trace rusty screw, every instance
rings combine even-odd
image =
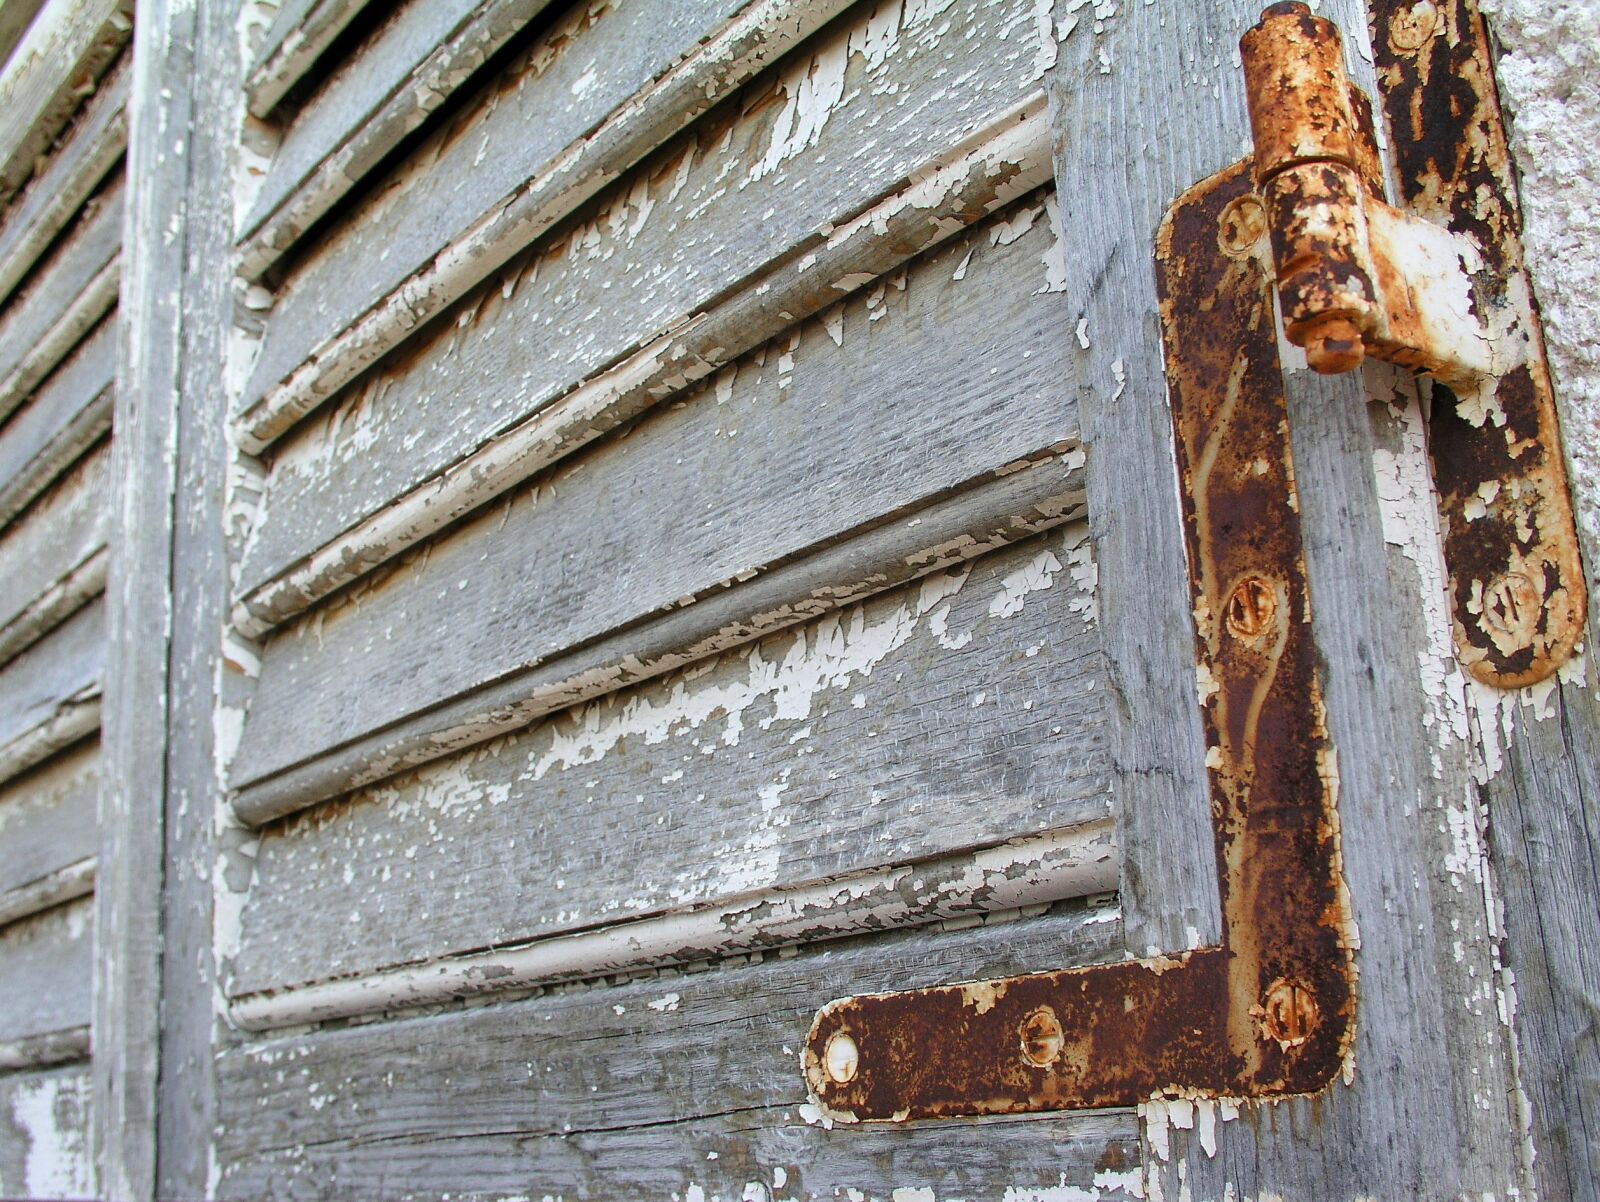
[[[1219,216],[1219,245],[1230,258],[1243,258],[1251,254],[1267,235],[1267,220],[1265,208],[1259,198],[1253,195],[1247,195],[1238,198],[1228,204]]]
[[[1318,1007],[1310,991],[1300,983],[1281,978],[1271,984],[1264,995],[1260,1009],[1261,1026],[1266,1036],[1277,1043],[1285,1050],[1305,1043],[1311,1036],[1320,1019]]]
[[[1046,1068],[1055,1063],[1061,1056],[1065,1044],[1064,1034],[1059,1020],[1051,1007],[1042,1006],[1029,1014],[1023,1021],[1019,1028],[1022,1056],[1029,1064],[1039,1068]]]
[[[824,1049],[823,1064],[828,1077],[836,1084],[843,1085],[854,1079],[859,1069],[859,1050],[854,1040],[847,1032],[839,1031],[830,1037]]]
[[[1485,589],[1482,620],[1492,631],[1525,642],[1531,637],[1541,611],[1541,597],[1532,580],[1522,573],[1513,571],[1500,576]]]
[[[1437,26],[1438,10],[1432,0],[1417,0],[1411,6],[1397,9],[1389,25],[1389,42],[1396,51],[1404,53],[1413,53],[1421,49],[1433,35]]]
[[[1270,625],[1274,616],[1277,602],[1274,589],[1269,582],[1258,576],[1250,576],[1242,580],[1235,588],[1226,605],[1225,624],[1228,631],[1238,638],[1249,640],[1259,637]]]

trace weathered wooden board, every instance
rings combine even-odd
[[[1098,959],[1121,946],[1115,912],[1070,907],[1041,917],[959,931],[921,931],[843,942],[795,955],[543,996],[509,1004],[281,1039],[224,1053],[221,1059],[220,1197],[424,1197],[468,1186],[477,1197],[518,1191],[595,1197],[746,1196],[744,1182],[760,1182],[758,1197],[831,1197],[848,1187],[882,1199],[896,1189],[934,1189],[938,1196],[992,1195],[1001,1182],[1028,1198],[1035,1189],[1102,1186],[1109,1199],[1138,1184],[1138,1154],[1131,1115],[1116,1112],[996,1123],[945,1122],[875,1130],[809,1126],[797,1053],[816,1006],[842,993],[919,985]]]
[[[549,330],[550,314],[570,302],[568,276],[582,264],[556,247],[545,262],[523,263],[477,301],[477,316],[437,335],[407,361],[375,374],[364,390],[280,445],[241,573],[246,620],[277,624],[331,591],[647,407],[674,395],[768,339],[900,269],[907,260],[1011,202],[1048,177],[1049,129],[1041,112],[1005,121],[995,133],[880,202],[798,257],[760,263],[759,275],[716,279],[727,286],[721,299],[698,311],[664,319],[670,331],[586,379],[584,371],[610,354],[601,343],[572,360],[552,354],[512,375],[493,368],[509,356],[527,361],[526,346],[575,333],[564,326]],[[703,286],[703,269],[687,260],[667,271],[691,290]],[[607,330],[633,302],[618,299]],[[590,272],[604,264],[575,252]],[[510,306],[502,302],[506,289],[522,289]]]
[[[48,0],[0,74],[0,111],[7,115],[0,137],[0,199],[8,197],[33,173],[36,159],[53,141],[129,38],[132,27],[133,0]]]
[[[1600,898],[1600,703],[1600,675],[1591,651],[1555,682],[1505,696],[1480,691],[1475,725],[1486,750],[1482,790],[1506,937],[1505,954],[1512,975],[1503,997],[1515,1013],[1519,1042],[1519,1083],[1531,1108],[1537,1158],[1533,1164],[1540,1197],[1565,1202],[1593,1202],[1600,1197],[1600,1049],[1594,1037],[1600,1026],[1600,944],[1594,933]],[[1600,579],[1591,545],[1589,583],[1591,599],[1600,595]],[[1591,600],[1588,647],[1600,646],[1600,630]]]
[[[96,1196],[96,1180],[89,1148],[90,1102],[88,1069],[80,1066],[46,1072],[14,1073],[0,1076],[0,1194],[33,1199],[79,1199]]]
[[[37,885],[95,856],[98,849],[97,811],[100,782],[99,753],[97,743],[85,740],[0,788],[0,904],[8,920],[19,916],[4,898],[30,888],[35,896],[41,896]],[[63,901],[58,888],[53,899]],[[43,894],[41,900],[51,900],[51,894]]]
[[[234,792],[233,813],[252,826],[518,729],[555,712],[717,654],[1054,527],[1082,515],[1081,453],[1070,449],[980,476],[905,516],[849,533],[840,541],[803,553],[734,587],[721,584],[693,603],[672,607],[557,656],[511,672],[483,686]]]
[[[259,117],[268,116],[279,101],[304,75],[321,55],[372,0],[284,0],[256,49],[256,57],[246,81],[249,111]]]
[[[8,60],[17,43],[22,39],[38,10],[42,5],[42,0],[9,0],[0,9],[0,65]]]
[[[332,805],[263,833],[232,989],[242,994],[529,938],[988,844],[1107,812],[1092,571],[1081,521],[655,681],[581,706],[513,737]]]
[[[83,897],[0,928],[0,1042],[11,1042],[35,1035],[87,1026],[90,1018],[92,984],[93,902]]]
[[[118,289],[118,253],[121,240],[122,190],[120,176],[86,206],[71,233],[56,247],[37,270],[30,284],[12,298],[0,316],[0,416],[10,415],[116,302]]]
[[[476,104],[467,106],[368,201],[351,211],[280,295],[269,331],[244,398],[248,405],[290,373],[318,345],[371,306],[547,163],[690,49],[747,0],[687,0],[639,21],[626,11],[600,11],[590,26],[588,5],[554,31],[501,74]],[[273,208],[280,198],[270,192],[262,199]],[[677,131],[665,128],[662,141]]]
[[[900,26],[898,10],[823,35],[818,45],[801,50],[620,190],[602,228],[587,224],[573,233],[605,266],[574,272],[560,323],[543,329],[556,353],[581,360],[601,339],[590,306],[610,325],[622,297],[602,285],[624,276],[656,310],[656,323],[628,333],[647,339],[671,316],[686,315],[778,248],[786,248],[853,214],[927,162],[1021,103],[1038,88],[1039,36],[1030,7],[1015,1],[979,11],[949,10],[934,21],[924,9]],[[432,144],[412,158],[405,172],[371,202],[372,212],[353,213],[283,293],[245,396],[247,428],[259,425],[249,408],[280,412],[277,388],[298,413],[309,403],[298,384],[279,385],[314,357],[356,318],[393,291],[462,227],[456,212],[481,213],[504,194],[498,181],[473,204],[460,191],[486,185],[530,138],[522,108],[506,104],[485,116],[507,135],[447,130],[454,140]],[[702,268],[713,246],[716,281],[677,295],[685,273],[662,268],[680,258]],[[694,181],[695,200],[674,191],[678,170],[691,170],[709,154],[718,160]],[[408,295],[411,327],[439,310]],[[475,282],[504,261],[482,260]],[[606,23],[572,44],[577,53]],[[947,79],[959,69],[964,84],[952,89]],[[631,348],[626,343],[606,347],[612,357]],[[675,131],[657,129],[657,145]]]
[[[84,707],[98,707],[105,650],[104,609],[97,601],[77,611],[56,629],[0,668],[0,780],[6,779],[88,732],[74,720]]]
[[[549,0],[437,0],[433,3],[403,5],[351,52],[347,61],[300,108],[278,148],[250,212],[241,225],[241,272],[251,279],[259,275],[429,117],[507,41],[548,4]]]
[[[115,319],[107,319],[47,378],[30,400],[0,428],[0,524],[9,523],[65,470],[110,430],[116,347]]]
[[[1059,359],[1035,350],[1068,336],[1064,306],[1048,291],[1057,243],[1039,203],[930,255],[914,268],[742,361],[673,409],[652,412],[623,436],[606,439],[555,474],[329,606],[286,628],[268,646],[235,769],[235,785],[250,783],[526,665],[544,660],[652,612],[767,568],[899,511],[911,511],[982,475],[1075,437],[1075,422]],[[541,580],[528,547],[551,569]],[[429,641],[426,655],[416,654],[421,630]]]
[[[104,586],[106,533],[109,515],[106,494],[110,447],[103,442],[53,484],[23,516],[0,533],[0,663],[5,662],[99,594]]]
[[[130,73],[125,63],[112,67],[67,131],[42,172],[18,195],[0,218],[0,300],[9,295],[120,160],[126,143],[125,107]]]

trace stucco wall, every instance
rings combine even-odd
[[[1525,243],[1535,289],[1543,313],[1550,361],[1565,420],[1565,435],[1589,557],[1588,577],[1596,579],[1595,551],[1600,547],[1600,244],[1600,43],[1600,4],[1595,0],[1494,0],[1484,5],[1501,46],[1499,82],[1509,113],[1526,223]]]

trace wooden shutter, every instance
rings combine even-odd
[[[332,2],[245,13],[243,35],[223,5],[153,11],[182,56],[151,54],[128,199],[141,257],[129,270],[116,401],[119,439],[146,480],[118,479],[123,536],[164,568],[130,572],[110,598],[107,775],[128,819],[107,837],[127,955],[103,965],[95,1116],[117,1193],[231,1196],[957,1197],[1498,1196],[1527,1186],[1484,804],[1548,770],[1500,749],[1540,747],[1583,799],[1590,749],[1558,750],[1542,713],[1588,714],[1593,693],[1572,682],[1511,701],[1474,692],[1450,660],[1417,385],[1393,376],[1324,383],[1291,366],[1285,385],[1360,971],[1357,1043],[1347,1076],[1321,1096],[1272,1104],[1162,1095],[1136,1109],[833,1127],[806,1094],[799,1054],[816,1009],[835,998],[1210,946],[1220,928],[1194,642],[1151,262],[1156,227],[1173,198],[1249,149],[1234,45],[1253,8],[990,1],[366,4]],[[1331,3],[1364,68],[1366,7]],[[1567,1049],[1576,1041],[1546,1005],[1524,1029]],[[140,622],[168,623],[158,655],[135,647]],[[181,168],[159,131],[194,126]],[[1510,868],[1516,923],[1539,911]],[[1545,1050],[1526,1080],[1557,1089]],[[185,238],[159,236],[183,205]]]
[[[0,106],[7,115],[0,141],[0,496],[0,1117],[0,1192],[33,1197],[82,1196],[96,1189],[90,1142],[90,1034],[95,952],[95,892],[101,760],[99,746],[106,645],[104,590],[107,577],[112,407],[123,196],[122,176],[131,2],[48,0],[6,30],[8,54],[0,71]]]

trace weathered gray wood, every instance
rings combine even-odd
[[[360,314],[342,310],[330,326],[318,321],[322,300],[308,307],[294,325],[304,344],[293,350],[286,332],[266,354],[284,360],[275,367],[258,360],[254,384],[244,395],[238,435],[242,448],[256,454],[294,423],[407,338],[418,325],[433,318],[669,138],[723,100],[846,5],[849,0],[815,0],[798,8],[784,0],[756,0],[705,42],[680,46],[666,61],[689,52],[642,94],[630,97],[575,143],[546,145],[554,157],[534,162],[532,177],[511,180],[514,191],[432,202],[425,213],[413,202],[398,229],[361,245],[379,213],[364,210],[346,221],[339,255],[319,257],[318,288],[299,288],[302,301],[338,284],[324,270],[334,257],[342,257],[368,280],[392,279],[395,286],[370,289],[372,306]],[[436,140],[410,159],[410,168],[375,201],[392,218],[391,200],[420,174],[426,179],[465,178],[482,185],[492,182],[497,155],[461,157],[460,143],[442,145]],[[567,99],[564,94],[548,107],[533,109],[514,125],[504,153],[519,161],[526,146],[544,143],[529,132],[544,129]],[[597,76],[602,95],[612,92],[610,70]],[[411,235],[431,230],[443,238],[417,244]],[[580,131],[603,114],[598,109],[576,123]],[[796,79],[794,101],[810,86]],[[278,385],[283,372],[294,375]]]
[[[1119,864],[1112,817],[1106,814],[1087,822],[907,864],[878,865],[860,872],[729,897],[713,903],[377,971],[232,999],[228,1007],[229,1022],[240,1031],[264,1032],[464,1002],[526,994],[552,986],[702,964],[708,960],[783,952],[798,946],[954,921],[974,923],[1003,912],[1038,911],[1056,902],[1106,897],[1115,890]]]
[[[10,659],[103,591],[105,575],[105,540],[109,517],[106,492],[110,450],[104,443],[61,477],[20,519],[0,533],[0,664]]]
[[[1075,423],[1059,360],[1034,350],[1069,334],[1060,300],[1045,290],[1054,237],[1041,213],[1010,243],[983,228],[921,260],[904,278],[849,301],[836,317],[837,346],[826,318],[753,355],[672,410],[651,412],[626,437],[605,439],[548,479],[372,580],[337,608],[317,610],[269,643],[235,769],[235,785],[245,785],[665,608],[779,563],[895,513],[924,506],[961,484],[1074,437]],[[421,631],[430,642],[427,656],[415,655]],[[540,547],[539,563],[529,563],[528,547]],[[763,448],[788,448],[775,462]]]
[[[689,0],[661,11],[651,21],[630,20],[625,8],[602,13],[591,25],[584,9],[551,33],[492,82],[481,98],[420,148],[374,199],[351,212],[334,238],[324,240],[315,259],[283,290],[244,399],[251,404],[295,369],[311,351],[377,302],[488,211],[712,31],[747,0]],[[663,142],[677,131],[669,126],[659,132]],[[278,199],[270,190],[263,199],[274,208]],[[592,81],[587,89],[576,86],[587,76]]]
[[[0,924],[10,923],[92,893],[95,864],[94,857],[90,857],[72,862],[0,895]]]
[[[0,1044],[0,1070],[10,1070],[45,1067],[85,1060],[89,1057],[91,1044],[89,1027],[85,1025],[77,1027],[30,1036]]]
[[[282,98],[304,75],[323,52],[371,0],[284,0],[256,50],[256,57],[245,83],[249,112],[258,117],[267,117]]]
[[[47,378],[29,402],[0,429],[0,524],[8,523],[110,430],[116,337],[114,320],[108,318],[87,337],[74,354]]]
[[[280,564],[269,578],[249,585],[240,602],[240,626],[256,634],[272,628],[647,408],[675,396],[755,347],[900,269],[909,260],[1032,191],[1050,177],[1049,124],[1041,104],[936,168],[916,172],[914,182],[878,201],[800,257],[766,265],[764,273],[737,281],[725,297],[614,364],[562,392],[562,371],[548,368],[458,394],[449,331],[421,349],[412,369],[376,374],[368,386],[382,403],[342,406],[328,425],[284,442],[269,474],[242,574],[248,583]],[[501,343],[520,327],[503,319],[472,334]],[[385,453],[363,455],[359,472],[352,451],[358,445],[382,447]],[[521,404],[507,405],[505,394],[521,395]],[[442,422],[446,407],[457,416]]]
[[[99,842],[96,819],[100,781],[99,749],[95,743],[87,741],[53,757],[50,761],[0,788],[0,900],[91,859],[97,852]],[[2,901],[4,922],[19,916],[15,905]],[[58,892],[53,900],[65,900]]]
[[[234,793],[233,808],[239,819],[255,825],[519,728],[544,716],[735,647],[1081,516],[1083,486],[1071,452],[964,484],[952,496],[916,510],[914,515],[859,531],[823,549],[794,558],[732,589],[718,588],[700,600],[625,627],[573,651],[516,672],[354,742],[339,746]]]
[[[119,178],[84,209],[74,228],[39,267],[31,283],[12,298],[0,318],[0,416],[9,416],[116,303],[118,291],[118,258],[122,225],[122,186]]]
[[[130,74],[125,63],[110,70],[71,127],[62,135],[62,142],[45,167],[0,217],[0,299],[8,297],[121,158],[126,144],[125,104]]]
[[[48,0],[0,74],[0,109],[7,117],[0,135],[0,200],[9,197],[33,173],[36,158],[48,148],[129,38],[132,27],[133,0]]]
[[[991,929],[916,932],[837,944],[793,956],[544,996],[499,1006],[283,1039],[226,1053],[221,1061],[222,1119],[219,1197],[422,1197],[460,1188],[469,1178],[473,1192],[666,1197],[698,1184],[706,1197],[739,1197],[747,1180],[771,1184],[782,1166],[788,1185],[762,1197],[830,1197],[847,1186],[884,1198],[894,1189],[933,1189],[941,1196],[991,1195],[1001,1183],[1025,1191],[1071,1182],[1087,1188],[1100,1170],[1110,1199],[1135,1182],[1132,1116],[1120,1113],[981,1123],[954,1121],[872,1130],[807,1126],[798,1053],[816,1005],[842,993],[913,986],[1104,957],[1118,948],[1117,923],[1092,921],[1078,908]]]
[[[1171,90],[1200,46],[1228,43],[1236,36],[1224,20],[1189,15],[1168,23],[1163,12],[1130,8],[1102,30],[1074,29],[1054,70],[1051,100],[1057,134],[1057,199],[1072,253],[1065,255],[1070,334],[1052,347],[1075,364],[1094,554],[1099,571],[1108,683],[1116,699],[1107,729],[1124,856],[1123,921],[1135,955],[1215,943],[1220,933],[1213,840],[1195,672],[1196,647],[1157,311],[1153,257],[1155,232],[1169,204],[1188,186],[1237,158],[1239,134],[1221,135],[1213,105],[1170,104]],[[1055,17],[1063,29],[1080,23],[1079,5],[1060,0]],[[1236,96],[1234,73],[1218,70],[1217,82]],[[1102,72],[1102,52],[1119,66]]]
[[[176,153],[145,154],[145,194],[131,198],[130,237],[155,241],[170,206],[185,211],[185,237],[177,248],[149,247],[150,255],[126,296],[140,298],[139,318],[125,315],[122,377],[139,389],[136,407],[167,407],[166,421],[142,423],[133,460],[154,479],[124,479],[123,507],[142,511],[116,533],[132,541],[122,591],[113,594],[112,631],[145,643],[141,653],[119,647],[110,660],[107,700],[129,706],[149,705],[153,694],[168,707],[164,719],[131,722],[119,732],[116,757],[107,749],[107,780],[133,793],[123,812],[158,829],[154,848],[134,839],[121,843],[124,895],[111,903],[148,907],[136,929],[141,939],[159,936],[158,974],[145,978],[155,956],[124,968],[125,948],[112,957],[119,990],[147,981],[155,997],[121,997],[132,1013],[117,1025],[123,1038],[149,1038],[151,1018],[159,1019],[159,1047],[133,1046],[161,1086],[155,1114],[128,1106],[145,1126],[122,1137],[125,1169],[154,1149],[153,1175],[139,1181],[139,1197],[209,1197],[216,1118],[213,1055],[227,1037],[218,1016],[214,942],[228,910],[213,917],[216,900],[246,888],[249,869],[240,852],[241,832],[224,832],[219,744],[228,747],[228,707],[238,705],[238,668],[226,660],[221,638],[228,609],[225,506],[233,453],[227,439],[228,365],[233,307],[231,260],[233,193],[217,184],[236,169],[236,137],[243,120],[236,4],[231,0],[203,0],[140,11],[167,44],[150,69],[139,110],[153,121],[147,153],[178,129],[185,139]],[[165,751],[165,776],[139,763],[152,745]],[[139,625],[170,614],[165,643]],[[96,1069],[102,1060],[103,1003],[96,1016]],[[108,1073],[112,1090],[134,1056],[124,1056]],[[129,434],[119,409],[116,435],[120,444]],[[163,461],[160,433],[171,439]]]
[[[274,988],[545,935],[926,857],[1082,821],[1107,812],[1091,574],[1082,523],[1076,523],[728,654],[585,705],[458,760],[445,761],[264,833],[231,989],[238,993]]]
[[[348,62],[301,107],[277,151],[250,213],[241,226],[240,273],[255,279],[452,95],[484,62],[548,4],[548,0],[437,0],[425,5],[404,4],[352,52]]]
[[[26,32],[37,11],[42,5],[42,0],[7,0],[0,8],[0,65],[4,64]]]
[[[86,733],[73,719],[86,703],[99,701],[105,654],[105,617],[103,604],[95,603],[80,609],[46,637],[0,668],[0,780],[6,780]]]
[[[92,981],[93,905],[89,899],[79,899],[0,928],[0,1042],[10,1042],[37,1035],[87,1026],[90,1018]]]
[[[1600,1049],[1594,1037],[1600,1026],[1600,942],[1595,939],[1596,914],[1600,912],[1600,711],[1595,702],[1600,676],[1590,652],[1559,687],[1524,692],[1479,715],[1479,731],[1488,753],[1482,798],[1487,809],[1496,880],[1502,900],[1507,962],[1515,980],[1506,997],[1514,1004],[1519,1042],[1518,1081],[1531,1106],[1536,1152],[1534,1170],[1540,1198],[1565,1202],[1591,1202],[1600,1197]],[[1594,572],[1600,548],[1589,547],[1590,597],[1600,596]],[[1600,633],[1591,603],[1588,646],[1593,648]]]
[[[88,1069],[82,1066],[47,1072],[0,1075],[0,1191],[12,1196],[35,1198],[83,1198],[96,1196],[96,1177],[89,1148],[90,1094]]]
[[[235,61],[228,41],[198,47],[194,32],[204,5],[170,0],[150,0],[139,8],[140,36],[133,45],[128,120],[126,246],[121,260],[111,506],[113,525],[107,594],[106,720],[101,734],[103,766],[95,902],[97,932],[93,1029],[97,1048],[92,1067],[93,1156],[104,1196],[130,1202],[151,1199],[155,1191],[162,978],[162,892],[165,879],[167,770],[173,726],[169,725],[172,549],[179,446],[177,425],[185,281],[215,265],[187,257],[192,224],[205,210],[189,208],[193,140],[236,129],[219,104],[208,112],[193,105],[194,73],[209,61],[224,71]],[[227,194],[222,174],[195,183],[195,195],[216,199]],[[205,1096],[205,1084],[176,1074],[177,1097]],[[197,711],[179,730],[210,727]],[[192,827],[209,827],[197,797]],[[189,691],[196,699],[205,695],[197,681]],[[183,1006],[187,991],[174,995],[172,1005]]]

